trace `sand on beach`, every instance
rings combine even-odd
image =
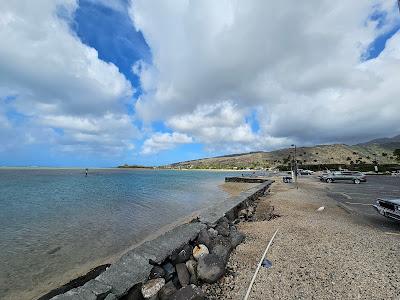
[[[336,204],[334,200],[328,197],[323,184],[310,180],[302,180],[297,191],[292,185],[285,185],[278,180],[271,188],[271,195],[261,198],[257,210],[257,214],[262,214],[264,210],[274,206],[274,212],[282,216],[273,220],[239,224],[239,230],[246,235],[245,243],[238,246],[231,256],[226,275],[219,283],[212,286],[203,286],[212,299],[243,299],[260,258],[275,230],[280,229],[267,255],[272,264],[272,268],[268,269],[261,267],[249,298],[262,300],[269,299],[399,299],[400,291],[400,235],[387,235],[382,231],[354,218]],[[326,208],[320,212],[315,211],[322,206]]]

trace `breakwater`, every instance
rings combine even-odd
[[[56,300],[77,299],[109,300],[116,299],[144,299],[159,299],[190,299],[194,294],[200,299],[204,296],[197,286],[202,282],[212,283],[219,279],[224,274],[227,261],[231,251],[245,238],[236,229],[235,225],[239,217],[246,218],[251,217],[253,211],[252,206],[257,199],[267,193],[272,181],[264,179],[262,183],[242,193],[236,197],[222,201],[216,205],[202,211],[197,218],[186,224],[178,226],[153,240],[144,243],[138,247],[129,251],[97,277],[88,281],[84,284],[52,298]]]
[[[268,179],[264,177],[247,177],[241,176],[243,177],[237,176],[239,177],[225,177],[225,182],[235,182],[252,183],[262,183],[268,181]]]

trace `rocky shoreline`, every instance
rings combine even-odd
[[[77,299],[103,300],[122,299],[128,300],[141,299],[163,300],[168,299],[207,299],[206,290],[201,285],[211,285],[219,280],[226,272],[230,254],[244,239],[244,235],[237,230],[236,224],[243,220],[249,221],[255,219],[255,206],[258,198],[267,194],[272,181],[264,180],[264,182],[248,190],[233,198],[203,212],[190,223],[179,226],[159,237],[143,244],[127,253],[118,261],[94,279],[87,282],[82,286],[72,289],[65,293],[53,297],[54,300]]]

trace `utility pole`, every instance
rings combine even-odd
[[[375,167],[374,165],[375,171],[377,174],[379,170],[378,171],[378,167],[377,154],[376,153],[372,154],[374,155],[374,161]]]
[[[297,172],[298,174],[297,167],[297,148],[295,144],[290,145],[293,147],[294,147],[294,177],[296,188],[297,190],[298,188],[298,183]]]

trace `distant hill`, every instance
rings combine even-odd
[[[385,138],[373,140],[368,142],[355,145],[338,144],[326,145],[318,145],[311,147],[298,147],[296,155],[299,165],[341,164],[345,165],[356,164],[372,164],[375,158],[375,154],[379,164],[392,164],[396,163],[396,159],[393,155],[394,149],[400,149],[400,135],[390,138]],[[251,168],[253,169],[275,167],[281,165],[287,165],[293,152],[293,148],[287,148],[269,152],[254,152],[237,154],[180,162],[172,164],[166,167],[175,168],[206,169],[242,169]]]
[[[358,145],[365,146],[370,146],[377,145],[383,148],[392,150],[392,151],[396,149],[400,149],[400,135],[397,135],[397,136],[390,138],[385,138],[375,139],[365,143],[364,143]]]

